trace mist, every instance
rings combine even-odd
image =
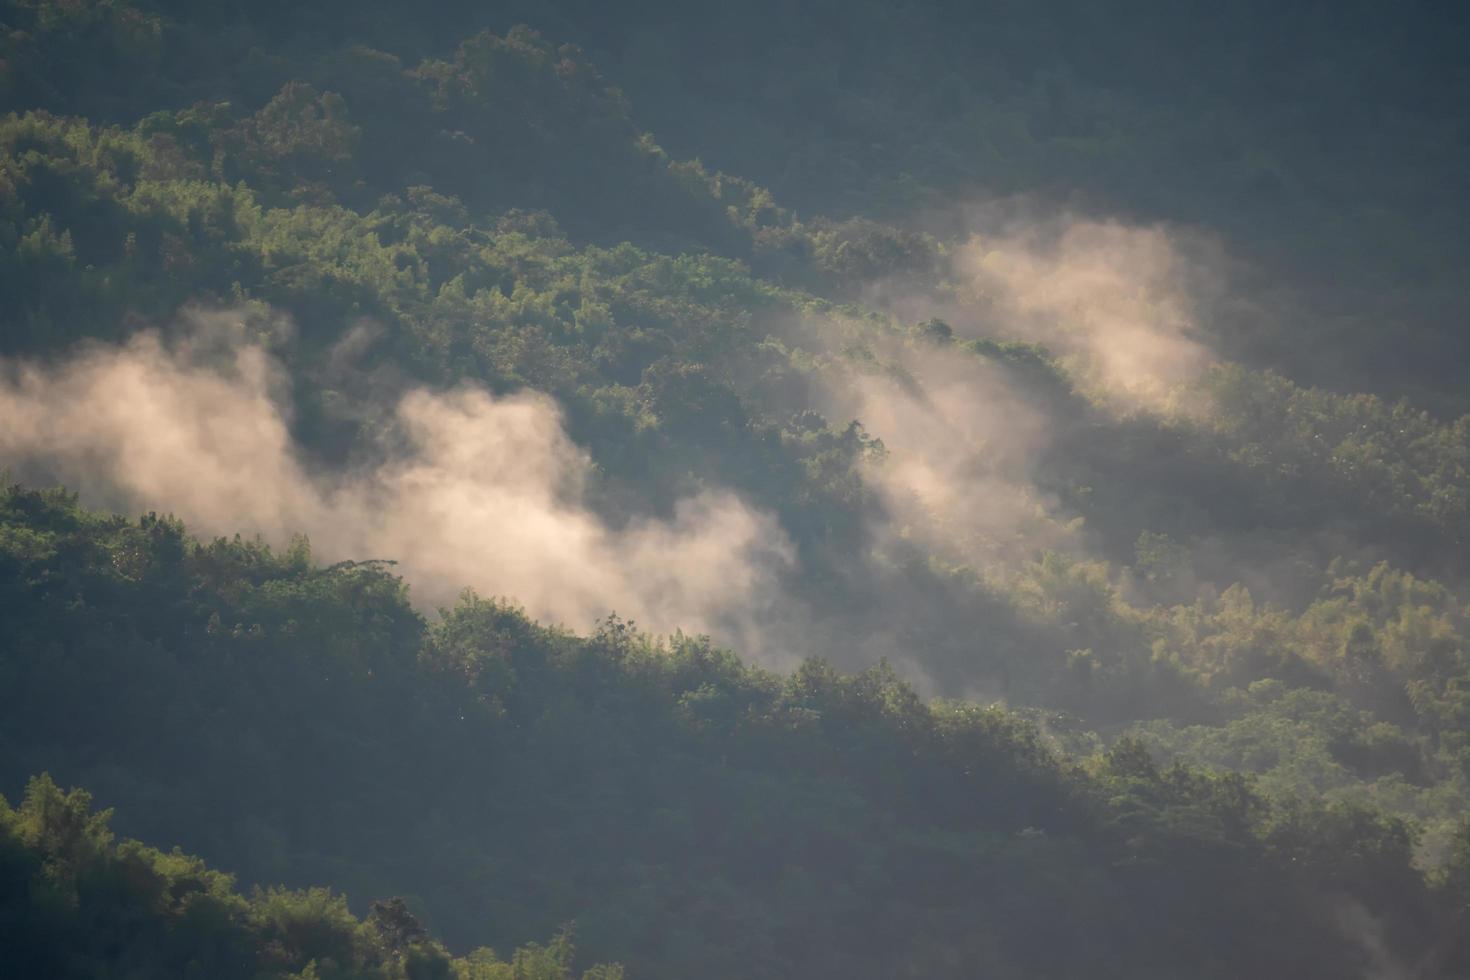
[[[760,646],[756,623],[776,594],[775,577],[792,562],[792,548],[772,517],[752,510],[730,493],[710,491],[679,501],[670,520],[643,518],[615,528],[600,520],[584,502],[591,461],[566,435],[560,410],[551,398],[531,390],[497,398],[473,385],[442,392],[413,387],[397,397],[374,463],[344,472],[314,467],[290,433],[291,407],[282,366],[264,345],[227,326],[233,318],[217,314],[197,320],[178,340],[167,341],[156,331],[143,332],[121,346],[91,346],[56,364],[11,363],[0,366],[0,466],[28,482],[64,482],[89,502],[125,511],[164,510],[183,518],[196,535],[255,533],[277,546],[307,532],[318,560],[392,558],[422,608],[448,604],[465,588],[514,599],[539,619],[584,629],[613,611],[656,633],[684,629]]]
[[[1143,413],[1200,419],[1211,410],[1197,383],[1217,360],[1209,329],[1225,276],[1217,245],[1198,233],[998,205],[962,209],[968,229],[962,239],[940,250],[938,276],[893,277],[867,284],[861,298],[906,324],[938,317],[951,327],[955,339],[1017,341],[1044,346],[1091,406],[1105,418]],[[887,531],[922,538],[928,547],[994,570],[1051,550],[1087,553],[1081,520],[1037,480],[1046,455],[1071,435],[1080,418],[1047,400],[995,361],[957,349],[955,345],[912,337],[864,340],[882,369],[858,365],[826,372],[819,385],[826,414],[859,420],[890,452],[870,476],[887,505]]]
[[[1191,299],[1185,281],[1182,256],[1163,229],[1086,221],[1067,223],[1059,233],[1043,228],[972,237],[954,256],[954,268],[963,283],[961,295],[977,305],[986,319],[999,323],[1005,333],[1050,346],[1067,360],[1083,383],[1126,406],[1167,408],[1179,386],[1195,379],[1209,361],[1209,353],[1197,336]]]
[[[1084,392],[1117,411],[1198,412],[1185,390],[1217,359],[1208,323],[1223,303],[1225,271],[1233,267],[1217,242],[1202,233],[1158,225],[1135,225],[1053,212],[1041,214],[1033,207],[998,204],[958,208],[968,231],[936,256],[937,267],[918,281],[901,275],[867,284],[861,299],[910,322],[939,316],[962,338],[981,337],[1041,344],[1052,352]]]
[[[1000,367],[983,359],[946,348],[895,343],[876,344],[886,371],[849,370],[829,372],[819,393],[825,415],[856,419],[885,445],[885,456],[867,467],[864,477],[877,489],[885,505],[880,540],[887,535],[916,538],[939,553],[989,568],[1030,558],[1040,549],[1072,547],[1075,528],[1061,511],[1058,500],[1036,486],[1035,467],[1054,437],[1057,420],[1013,384]]]

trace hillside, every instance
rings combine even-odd
[[[687,636],[660,643],[611,618],[586,638],[535,625],[514,607],[468,595],[430,627],[407,605],[402,584],[377,565],[314,566],[303,545],[282,556],[240,541],[197,542],[168,520],[130,521],[87,513],[59,493],[10,492],[3,504],[5,621],[5,772],[45,767],[85,781],[119,805],[118,826],[145,838],[181,841],[253,881],[328,882],[352,895],[397,894],[455,948],[511,945],[575,920],[580,945],[643,976],[897,976],[968,969],[980,963],[997,976],[1237,976],[1247,973],[1340,977],[1376,955],[1439,966],[1465,957],[1454,909],[1466,848],[1429,884],[1410,865],[1410,828],[1352,805],[1270,800],[1243,778],[1155,765],[1140,741],[1125,740],[1080,768],[1055,756],[1034,727],[998,708],[922,700],[885,665],[846,678],[819,660],[779,677]],[[197,865],[129,849],[112,858],[81,797],[63,805],[49,782],[31,786],[22,809],[8,895],[25,894],[26,880],[77,891],[84,915],[123,920],[155,907],[167,949],[250,939],[223,916],[324,915],[330,923],[273,956],[297,969],[353,929],[343,909],[315,893],[258,895],[248,913]],[[129,860],[179,885],[91,886],[92,874],[130,881]],[[194,889],[225,906],[212,914],[186,900]],[[59,936],[87,928],[55,911]],[[1373,922],[1372,943],[1351,932],[1358,922]]]
[[[446,953],[540,943],[572,923],[585,961],[622,963],[632,976],[1022,976],[1459,975],[1470,796],[1470,657],[1464,557],[1470,520],[1470,425],[1459,380],[1463,70],[1443,44],[1454,14],[1412,7],[1377,41],[1380,13],[1354,7],[1322,29],[1264,10],[1175,13],[1133,3],[1105,25],[1060,0],[1025,12],[918,5],[900,25],[879,6],[746,17],[515,6],[247,5],[7,0],[0,12],[0,427],[0,718],[0,790],[10,799],[3,929],[85,935],[82,914],[156,916],[171,939],[127,955],[227,970],[186,950],[195,922],[137,876],[198,879],[244,975],[495,976],[499,966]],[[337,965],[261,925],[274,891],[242,899],[216,874],[146,848],[180,845],[250,886],[330,887],[350,901],[305,891]],[[89,790],[141,844],[113,845],[80,796],[64,797],[93,842],[62,859],[35,800],[63,799],[39,774]],[[524,952],[534,976],[569,976],[571,939]],[[1363,142],[1413,149],[1388,162]],[[1384,121],[1370,140],[1347,116]]]

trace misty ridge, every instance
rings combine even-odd
[[[372,357],[385,332],[359,323],[334,342],[317,377],[334,388],[329,410],[352,422],[359,433],[345,460],[327,461],[293,439],[293,384],[278,352],[289,351],[300,326],[267,309],[194,310],[165,331],[145,331],[119,346],[87,345],[53,362],[8,364],[0,448],[13,473],[30,482],[66,484],[90,502],[130,512],[171,511],[202,534],[257,534],[279,549],[305,534],[318,561],[391,559],[425,612],[450,606],[465,588],[518,603],[535,619],[583,630],[615,613],[656,634],[703,634],[764,665],[788,670],[814,655],[857,670],[887,660],[925,694],[1025,705],[1057,703],[1055,663],[1127,663],[1149,645],[1147,610],[1197,602],[1218,610],[1225,589],[1244,582],[1256,603],[1302,609],[1320,590],[1322,555],[1353,554],[1341,536],[1206,535],[1184,545],[1155,535],[1144,567],[1129,536],[1121,563],[1082,514],[1088,497],[1067,492],[1047,466],[1129,418],[1207,425],[1208,401],[1198,384],[1212,363],[1188,285],[1201,278],[1161,229],[1057,218],[957,242],[948,259],[947,287],[921,293],[886,281],[866,291],[894,312],[867,324],[833,312],[759,319],[753,327],[812,353],[798,400],[773,400],[793,412],[814,410],[840,428],[856,422],[873,442],[852,471],[872,495],[854,552],[804,555],[774,510],[717,482],[683,493],[657,511],[635,505],[610,515],[600,470],[568,434],[562,407],[534,388],[493,396],[472,382],[434,390]],[[1191,698],[1150,696],[1126,668],[1109,685],[1137,687],[1145,715],[1198,715]],[[1020,344],[1021,367],[984,355],[990,337]],[[1175,491],[1167,482],[1124,473],[1125,484],[1164,498]],[[848,594],[836,601],[818,584],[830,575]],[[935,559],[955,571],[917,572]],[[1077,397],[1056,389],[1073,378]]]
[[[812,648],[798,637],[814,616],[781,594],[782,576],[799,575],[792,546],[775,519],[718,486],[678,501],[671,518],[641,517],[612,527],[587,505],[592,462],[568,437],[556,401],[531,389],[497,398],[471,385],[437,392],[362,374],[357,366],[381,333],[363,325],[345,334],[326,359],[330,378],[362,392],[337,408],[361,417],[383,416],[382,429],[345,470],[316,462],[292,438],[291,384],[274,350],[291,342],[290,320],[258,309],[195,310],[165,331],[144,330],[117,347],[88,343],[53,363],[7,362],[0,449],[14,476],[75,486],[89,502],[129,511],[168,510],[206,534],[255,533],[281,548],[296,534],[307,535],[322,561],[392,559],[426,609],[443,606],[465,588],[518,600],[535,617],[582,628],[615,611],[658,633],[709,633],[751,654],[789,665]],[[1086,554],[1078,518],[1035,481],[1035,467],[1063,422],[993,364],[939,346],[861,334],[865,359],[835,356],[813,377],[813,406],[834,420],[859,422],[885,450],[862,470],[883,500],[870,529],[876,548],[896,535],[997,573],[1050,549]],[[959,339],[984,335],[1042,345],[1110,412],[1174,411],[1208,364],[1176,254],[1165,231],[1055,218],[1033,228],[970,237],[949,254],[952,292],[925,297],[888,284],[865,291],[908,319],[945,314]],[[790,332],[821,347],[851,330],[821,316]]]
[[[28,481],[63,482],[100,506],[175,513],[203,534],[259,534],[278,548],[304,533],[322,561],[393,559],[422,609],[442,608],[466,588],[522,603],[532,616],[581,630],[615,612],[658,634],[700,633],[766,664],[788,669],[813,654],[856,668],[889,659],[925,692],[1028,704],[1046,696],[1009,665],[1029,647],[1060,656],[1132,656],[1150,609],[1198,603],[1215,610],[1230,587],[1247,588],[1254,603],[1302,612],[1324,588],[1323,568],[1340,557],[1366,569],[1394,554],[1334,523],[1273,534],[1250,509],[1223,525],[1244,485],[1225,380],[1256,378],[1215,354],[1212,340],[1233,267],[1203,231],[1126,224],[1004,202],[964,208],[966,233],[937,246],[921,268],[852,285],[862,307],[757,312],[744,329],[786,351],[782,377],[799,382],[771,388],[757,368],[734,366],[729,382],[761,411],[860,429],[871,442],[851,460],[859,498],[854,539],[838,548],[804,541],[740,470],[679,483],[656,504],[643,500],[637,472],[624,472],[610,507],[605,469],[620,466],[617,449],[597,461],[569,437],[563,405],[535,384],[503,383],[494,397],[473,380],[427,387],[379,356],[388,333],[369,319],[340,331],[305,381],[293,380],[280,358],[307,325],[261,307],[194,309],[163,331],[144,331],[114,347],[87,342],[45,361],[7,363],[0,448],[12,473]],[[300,384],[330,386],[324,411],[356,432],[345,456],[329,462],[291,436]],[[847,594],[837,602],[816,583],[830,575]],[[491,288],[491,311],[517,303]],[[1311,496],[1287,485],[1269,498]],[[458,300],[454,317],[483,315]]]
[[[322,561],[392,559],[425,610],[445,606],[466,588],[520,602],[535,617],[581,629],[615,612],[656,633],[704,633],[766,663],[788,667],[815,653],[860,666],[886,657],[899,663],[925,690],[1005,699],[1005,688],[928,664],[886,627],[853,632],[790,586],[809,573],[775,514],[728,488],[710,484],[662,509],[611,516],[598,503],[597,466],[570,438],[555,399],[530,388],[495,397],[471,382],[435,391],[372,359],[384,331],[368,322],[345,331],[328,352],[316,380],[335,388],[329,411],[363,427],[345,462],[327,463],[292,438],[292,383],[280,356],[298,331],[288,317],[256,306],[235,310],[194,308],[164,330],[144,330],[115,347],[90,342],[44,362],[7,362],[0,449],[14,477],[75,487],[88,502],[129,511],[169,511],[206,534],[256,533],[279,548],[305,534]],[[913,546],[973,570],[994,594],[1025,597],[1037,559],[1055,553],[1083,563],[1106,558],[1107,548],[1079,511],[1083,497],[1061,493],[1045,462],[1092,438],[1084,419],[1154,419],[1187,432],[1214,426],[1215,400],[1207,381],[1223,362],[1209,347],[1211,303],[1224,287],[1218,249],[1201,235],[1026,209],[1022,218],[1010,204],[968,209],[971,232],[944,247],[919,282],[900,275],[858,286],[855,292],[878,312],[880,330],[834,311],[757,319],[755,328],[811,353],[798,396],[772,396],[792,413],[813,409],[840,426],[856,421],[875,443],[856,472],[877,496],[864,517],[867,552],[849,575],[876,575],[871,590]],[[1312,564],[1352,552],[1371,565],[1376,553],[1331,530],[1282,540],[1243,532],[1200,535],[1186,548],[1162,538],[1172,566],[1166,581],[1125,568],[1106,572],[1121,595],[1141,604],[1189,601],[1243,581],[1260,597],[1297,607],[1314,593]],[[996,341],[1022,343],[1029,374],[987,355]],[[1083,401],[1056,395],[1052,375],[1074,386]]]

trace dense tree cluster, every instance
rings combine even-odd
[[[6,810],[9,923],[29,936],[41,964],[80,929],[83,955],[107,955],[106,922],[146,921],[126,955],[206,972],[254,956],[271,969],[366,970],[361,975],[430,976],[463,970],[423,936],[418,920],[460,946],[488,940],[505,947],[573,920],[582,946],[648,976],[900,975],[974,969],[1019,976],[1285,973],[1325,977],[1349,974],[1370,954],[1340,934],[1342,907],[1373,918],[1394,956],[1460,955],[1449,888],[1459,865],[1428,881],[1411,864],[1411,828],[1355,805],[1267,798],[1247,778],[1159,766],[1134,738],[1078,767],[1057,757],[1036,728],[1001,709],[923,701],[886,666],[848,677],[815,660],[784,678],[746,665],[700,638],[655,641],[613,618],[587,638],[534,625],[513,607],[469,595],[430,626],[407,606],[402,585],[380,566],[314,567],[303,543],[282,556],[248,541],[195,541],[169,520],[128,521],[82,511],[67,495],[10,490],[5,499],[3,694],[6,790],[20,796],[19,773],[42,767],[114,799],[127,832],[183,842],[253,881],[331,882],[351,895],[405,894],[408,906],[376,905],[363,926],[328,892],[265,890],[246,900],[195,860],[113,841],[83,794],[62,795],[49,780],[32,782],[18,811]]]
[[[50,977],[151,976],[313,980],[569,980],[574,976],[572,937],[563,931],[550,944],[519,947],[507,963],[485,947],[455,959],[429,937],[401,897],[374,903],[363,921],[354,917],[343,897],[326,889],[257,888],[247,897],[236,892],[233,878],[176,849],[166,853],[131,840],[117,841],[108,826],[112,811],[94,812],[88,792],[63,792],[44,774],[30,781],[18,808],[0,798],[0,937],[4,944],[7,968],[17,975]],[[621,968],[599,964],[581,973],[583,980],[618,980]]]

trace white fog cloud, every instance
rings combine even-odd
[[[591,463],[566,434],[559,409],[549,397],[530,392],[497,398],[471,387],[447,392],[411,390],[398,399],[391,423],[396,451],[363,473],[319,473],[310,468],[291,437],[282,367],[265,349],[219,327],[229,317],[215,316],[185,340],[169,344],[150,331],[119,347],[93,346],[60,365],[10,364],[0,371],[0,461],[17,476],[63,481],[96,503],[135,511],[149,509],[176,513],[198,534],[257,533],[280,544],[294,533],[309,533],[318,560],[394,558],[420,603],[447,604],[465,587],[517,599],[533,616],[582,629],[612,610],[656,631],[705,631],[750,643],[762,610],[774,600],[774,576],[792,561],[790,546],[772,517],[752,511],[731,494],[710,492],[681,501],[670,520],[645,519],[611,528],[587,507],[582,493]]]
[[[880,372],[828,371],[821,386],[822,409],[829,417],[859,419],[868,432],[882,440],[888,455],[865,474],[885,500],[890,530],[918,537],[939,552],[989,566],[1033,557],[1040,549],[1068,547],[1076,528],[1058,515],[1058,503],[1037,487],[1033,476],[1040,457],[1053,438],[1055,420],[1015,389],[1000,368],[978,357],[943,348],[911,347],[897,343],[879,344],[878,357],[894,370]]]
[[[1199,277],[1164,229],[1088,221],[1075,221],[974,236],[953,254],[953,269],[961,284],[960,299],[983,324],[1001,335],[1042,343],[1063,356],[1082,382],[1125,407],[1170,408],[1179,387],[1198,378],[1212,358],[1199,336],[1189,282]]]

